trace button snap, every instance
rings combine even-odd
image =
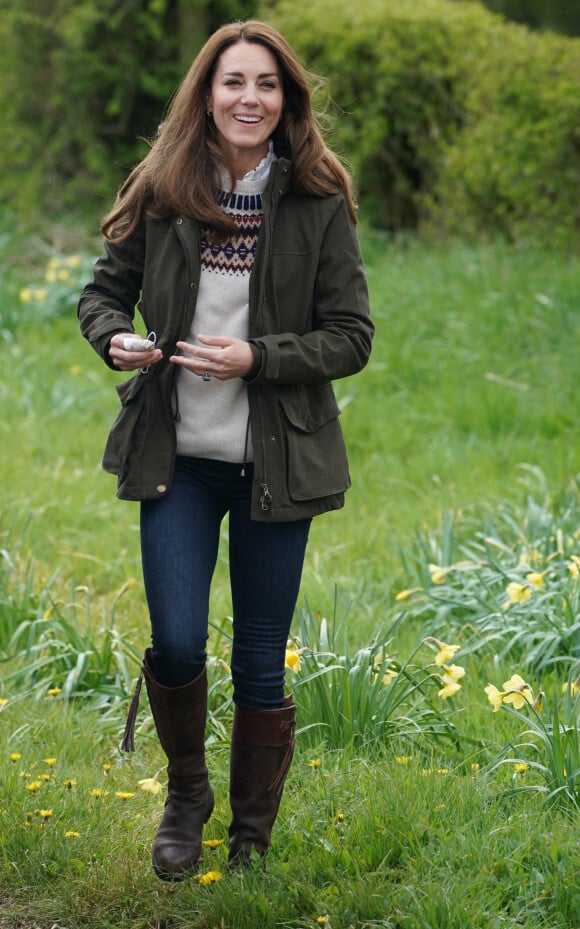
[[[166,492],[167,488],[168,487],[164,484],[159,484],[156,489],[158,493],[162,494]]]

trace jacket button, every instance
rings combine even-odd
[[[190,289],[194,290],[196,287],[196,283],[194,282],[190,282]]]
[[[157,492],[161,494],[165,493],[168,487],[164,484],[158,484],[156,488]]]
[[[180,225],[183,223],[183,219],[181,217],[176,220],[176,222],[179,226]]]

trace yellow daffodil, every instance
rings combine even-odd
[[[580,676],[575,680],[570,682],[570,693],[572,697],[576,697],[580,692]],[[566,693],[568,689],[568,684],[566,681],[562,686],[562,692]]]
[[[514,674],[510,679],[503,684],[504,691],[503,702],[507,704],[511,704],[516,709],[520,709],[526,705],[533,703],[533,695],[530,687],[519,674]]]
[[[57,273],[55,269],[49,267],[45,274],[45,278],[48,283],[53,283],[57,281]]]
[[[422,592],[423,589],[420,587],[416,587],[411,589],[404,589],[397,593],[395,597],[395,602],[404,602],[411,598],[414,594]]]
[[[538,590],[542,589],[544,583],[544,579],[546,572],[531,572],[526,575],[526,581]]]
[[[154,777],[152,778],[146,778],[138,781],[138,784],[142,790],[153,795],[157,795],[162,793],[162,786],[160,782]]]
[[[451,681],[445,684],[438,692],[438,696],[442,698],[442,699],[446,699],[453,696],[461,689],[461,685],[455,681]]]
[[[430,564],[429,567],[430,577],[431,583],[436,585],[444,583],[446,579],[449,569],[432,564]]]
[[[29,303],[32,298],[32,294],[30,288],[24,288],[20,290],[19,296],[21,303]]]
[[[10,756],[10,761],[14,763],[18,762],[21,758],[21,754],[17,753],[12,753]]]
[[[530,599],[532,595],[532,590],[528,585],[515,582],[511,582],[506,589],[507,599],[502,606],[503,610],[507,609],[514,604],[524,603]]]
[[[487,695],[488,699],[492,706],[495,713],[501,708],[504,694],[494,685],[490,683],[484,689],[484,691]]]
[[[295,672],[299,672],[301,665],[301,660],[299,651],[294,648],[287,648],[285,655],[285,667],[294,671]]]
[[[567,568],[573,579],[577,580],[580,576],[580,559],[576,556],[572,556],[572,560],[567,563]]]
[[[384,674],[382,681],[385,686],[390,686],[398,676],[398,672],[392,669],[387,669]]]
[[[460,649],[460,645],[451,644],[447,644],[435,639],[434,641],[439,650],[435,657],[434,661],[437,666],[441,667],[453,658],[456,653]]]
[[[211,870],[206,872],[198,877],[199,884],[203,886],[211,884],[217,881],[221,880],[222,876],[221,872],[217,870]]]
[[[81,258],[77,255],[69,255],[65,260],[66,266],[73,268],[81,268]]]
[[[532,706],[533,710],[537,713],[541,712],[543,706],[544,694],[541,690],[537,695],[533,702]]]
[[[61,268],[57,273],[58,280],[64,282],[69,280],[71,276],[69,270],[65,268]]]
[[[456,682],[465,676],[465,667],[454,665],[444,666],[444,673],[441,680],[445,683]]]

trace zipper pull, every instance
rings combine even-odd
[[[267,511],[270,507],[272,501],[272,497],[268,489],[268,485],[265,482],[261,484],[262,494],[260,499],[262,511]]]

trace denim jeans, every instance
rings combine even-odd
[[[231,664],[235,703],[247,709],[279,708],[284,700],[285,650],[298,594],[311,519],[285,523],[251,521],[250,516],[252,465],[246,466],[246,476],[241,475],[241,465],[218,461],[177,456],[173,486],[164,498],[141,503],[141,544],[144,581],[152,628],[152,664],[158,680],[166,686],[182,686],[198,676],[206,661],[210,588],[218,553],[221,521],[229,513],[229,560],[233,613],[233,637]]]

